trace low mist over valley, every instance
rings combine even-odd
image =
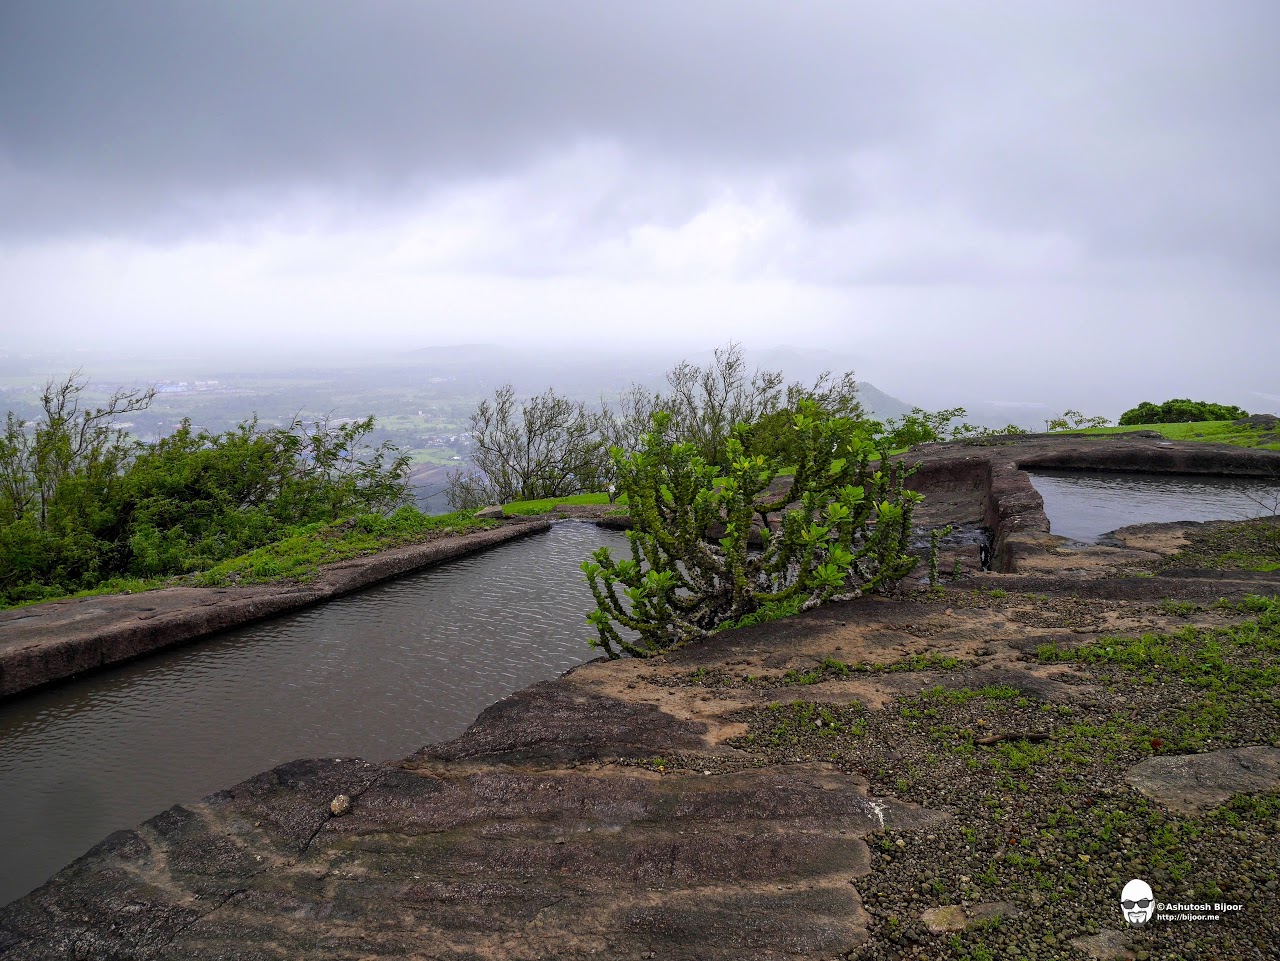
[[[480,401],[505,384],[511,384],[519,397],[528,397],[551,388],[564,397],[598,407],[635,383],[652,390],[662,386],[665,372],[687,355],[657,350],[641,354],[583,348],[533,350],[481,344],[417,348],[352,356],[333,353],[302,358],[268,354],[246,357],[152,356],[101,351],[10,354],[0,359],[0,397],[10,410],[29,420],[36,418],[40,390],[51,377],[58,379],[78,367],[90,382],[86,400],[104,397],[117,387],[156,387],[158,393],[147,409],[130,415],[126,429],[145,443],[169,434],[184,421],[219,434],[256,415],[264,424],[286,425],[296,417],[306,421],[376,418],[371,442],[389,441],[412,458],[411,480],[419,503],[440,511],[447,505],[440,496],[446,471],[466,462],[469,450],[468,421]],[[823,372],[853,369],[854,358],[818,350],[778,348],[746,352],[749,365],[781,370],[788,380],[810,381]],[[883,418],[901,416],[913,405],[862,381],[858,395],[870,414]],[[687,359],[705,363],[713,354],[710,350],[689,352]]]
[[[86,349],[39,352],[0,352],[0,400],[18,415],[33,420],[43,384],[79,368],[89,383],[86,399],[102,398],[118,387],[155,387],[158,393],[147,409],[135,413],[123,424],[132,435],[147,443],[170,433],[186,418],[194,427],[220,434],[255,416],[265,425],[287,425],[296,417],[304,421],[376,418],[370,441],[391,443],[412,458],[410,481],[418,504],[436,512],[448,508],[442,494],[447,472],[468,462],[468,421],[480,401],[508,383],[522,399],[552,388],[561,396],[599,408],[635,383],[651,391],[663,385],[665,372],[682,359],[701,364],[711,360],[712,348],[681,352],[673,348],[629,352],[580,344],[558,348],[514,347],[495,343],[413,347],[398,351],[324,351],[321,345],[307,345],[298,353],[250,350],[239,356],[213,344],[208,354]],[[977,376],[959,381],[948,396],[948,406],[965,408],[965,419],[976,426],[998,428],[1012,424],[1035,432],[1068,407],[1086,407],[1085,414],[1116,419],[1121,404],[1088,406],[1089,398],[1007,400],[991,388],[999,386]],[[810,382],[824,371],[862,373],[858,355],[815,348],[775,347],[744,350],[749,367],[780,370],[787,381]],[[905,415],[938,389],[914,378],[890,384],[873,384],[859,376],[859,398],[868,414],[882,420]],[[1227,398],[1256,410],[1280,408],[1280,401],[1241,389]],[[1134,395],[1120,403],[1130,407],[1141,399]]]

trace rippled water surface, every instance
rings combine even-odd
[[[1088,543],[1096,542],[1103,534],[1132,524],[1191,520],[1237,520],[1273,513],[1280,501],[1280,482],[1203,476],[1130,473],[1092,473],[1068,471],[1039,471],[1030,473],[1032,482],[1043,498],[1052,533]]]
[[[625,537],[585,524],[571,523],[314,608],[235,631],[0,705],[0,904],[23,895],[113,831],[130,827],[177,802],[195,800],[284,761],[319,756],[388,760],[403,756],[428,743],[456,736],[490,703],[532,682],[553,677],[594,656],[584,615],[594,604],[577,565],[598,545],[625,546]]]

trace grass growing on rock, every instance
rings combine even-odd
[[[561,505],[606,505],[610,503],[607,492],[595,492],[545,499],[514,502],[502,506],[505,516],[534,516],[549,513]],[[615,505],[620,509],[625,507],[626,503],[625,495],[620,495]]]
[[[825,761],[869,780],[871,796],[888,796],[950,813],[952,821],[927,835],[889,831],[871,837],[873,873],[855,882],[871,917],[873,938],[849,958],[1052,959],[1083,956],[1069,941],[1122,927],[1115,904],[1120,888],[1132,877],[1148,879],[1161,900],[1245,902],[1243,915],[1219,924],[1166,924],[1123,932],[1139,958],[1264,958],[1280,934],[1271,906],[1280,903],[1280,794],[1237,795],[1201,818],[1172,813],[1133,789],[1124,777],[1133,765],[1153,756],[1255,744],[1280,744],[1280,601],[1253,596],[1221,604],[1216,612],[1234,618],[1222,626],[1191,626],[1173,633],[1040,646],[1033,656],[1042,663],[1069,665],[1080,675],[1079,693],[1057,702],[1008,684],[965,687],[934,685],[876,711],[855,703],[796,700],[741,712],[749,732],[732,742],[764,763]],[[940,937],[926,930],[921,914],[934,907],[997,902],[1016,904],[1018,912]],[[849,667],[830,657],[814,672],[828,678]],[[789,683],[803,685],[809,675],[793,673]]]
[[[119,577],[104,581],[93,588],[79,591],[60,593],[55,590],[41,597],[10,603],[0,602],[0,611],[34,606],[48,602],[77,598],[118,594],[139,593],[174,585],[181,582],[181,578],[139,578]]]
[[[312,524],[296,528],[288,536],[249,553],[228,559],[212,567],[176,576],[153,578],[119,578],[106,582],[91,590],[51,596],[9,606],[22,607],[53,600],[121,593],[136,593],[181,585],[212,587],[290,580],[304,582],[313,579],[324,565],[367,555],[393,548],[493,528],[496,523],[477,520],[468,512],[431,516],[411,507],[404,507],[390,515],[366,514],[327,524]]]
[[[1190,440],[1229,444],[1246,447],[1280,450],[1280,432],[1229,421],[1209,421],[1188,423],[1140,425],[1117,427],[1094,428],[1060,432],[1065,434],[1100,435],[1120,434],[1136,431],[1154,431],[1171,440]]]
[[[223,586],[229,584],[259,583],[283,579],[306,581],[315,577],[321,566],[410,544],[422,543],[447,536],[493,528],[494,522],[476,520],[469,512],[432,516],[411,508],[403,508],[388,516],[371,514],[354,517],[337,523],[303,527],[295,534],[245,555],[231,559],[197,575],[193,582],[200,586]]]
[[[1190,529],[1187,534],[1188,546],[1160,563],[1158,570],[1162,572],[1181,569],[1236,571],[1263,573],[1280,571],[1280,517],[1262,517],[1235,523],[1218,523]]]
[[[738,674],[719,669],[698,668],[681,677],[677,683],[713,688],[749,687],[766,688],[815,685],[824,681],[857,675],[909,672],[939,672],[954,671],[973,666],[973,662],[947,655],[912,655],[893,662],[879,663],[860,661],[845,663],[833,654],[825,657],[810,670],[791,669],[782,673]],[[651,682],[661,684],[663,680],[654,678]]]

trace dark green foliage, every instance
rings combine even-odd
[[[1218,524],[1190,530],[1187,536],[1187,545],[1161,562],[1156,571],[1194,569],[1228,571],[1246,571],[1262,573],[1280,571],[1280,490],[1268,499],[1258,498],[1258,506],[1274,515],[1228,524]]]
[[[291,526],[333,520],[351,514],[391,510],[404,500],[403,458],[385,446],[361,453],[361,440],[374,426],[371,418],[332,427],[295,422],[287,428],[261,427],[255,419],[221,435],[193,432],[186,422],[175,433],[139,453],[121,480],[120,515],[128,521],[129,573],[153,575],[199,569],[270,542]]]
[[[696,444],[673,440],[670,416],[659,412],[639,452],[612,451],[621,489],[627,495],[631,519],[631,559],[615,561],[606,548],[583,565],[598,606],[588,617],[600,636],[591,642],[611,655],[649,656],[706,635],[727,625],[749,623],[759,612],[792,612],[887,587],[908,574],[918,562],[907,553],[913,507],[922,497],[902,487],[911,469],[893,463],[881,471],[876,460],[889,465],[887,453],[860,435],[857,421],[827,416],[814,402],[802,401],[791,425],[800,438],[794,478],[780,491],[770,489],[779,461],[745,451],[739,430],[727,442],[729,465],[722,475],[698,453]],[[754,523],[768,534],[761,550],[748,549]],[[724,528],[717,541],[707,541],[708,530]],[[638,633],[636,639],[625,638],[618,628]]]
[[[15,596],[19,599],[47,596],[50,582],[88,586],[119,567],[121,549],[114,536],[116,525],[111,503],[118,494],[119,478],[133,451],[133,444],[114,423],[116,418],[145,408],[152,400],[153,391],[116,391],[102,408],[82,408],[79,397],[85,386],[78,370],[60,382],[49,381],[41,396],[41,418],[32,425],[9,411],[0,443],[0,604]]]
[[[786,465],[796,465],[803,454],[801,433],[794,430],[794,416],[801,408],[801,404],[808,404],[827,417],[865,421],[865,412],[858,398],[858,386],[852,372],[847,372],[837,377],[829,371],[819,375],[811,386],[800,383],[788,384],[783,407],[762,415],[748,425],[742,436],[743,445],[749,454],[760,455]]]
[[[953,420],[964,417],[967,412],[963,407],[932,412],[914,407],[910,413],[889,421],[885,424],[885,434],[887,442],[892,449],[905,449],[919,444],[943,441],[956,435],[951,426]],[[965,424],[956,429],[962,433],[973,429]]]
[[[80,409],[84,385],[73,377],[45,389],[42,418],[31,426],[10,414],[0,452],[0,606],[91,589],[113,579],[163,576],[194,571],[277,540],[303,525],[330,522],[346,515],[385,512],[405,501],[407,460],[387,445],[371,449],[364,441],[373,429],[373,419],[342,424],[292,422],[288,427],[262,427],[255,419],[221,435],[193,430],[186,422],[173,434],[148,447],[129,438],[112,424],[116,416],[144,408],[151,392],[117,393],[104,408]]]
[[[1118,423],[1122,426],[1149,424],[1182,423],[1235,420],[1249,416],[1248,412],[1238,407],[1182,398],[1168,400],[1159,405],[1148,402],[1144,402],[1122,414]]]
[[[1028,433],[1025,429],[1013,424],[1000,428],[978,427],[962,420],[967,414],[966,408],[959,407],[932,412],[919,408],[913,408],[909,413],[881,424],[874,421],[866,421],[863,426],[863,432],[868,436],[882,435],[884,443],[892,450],[906,450],[920,444],[935,443],[968,438],[982,438],[1014,435]]]

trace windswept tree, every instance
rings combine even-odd
[[[692,444],[707,463],[721,468],[728,465],[728,441],[736,425],[756,423],[782,407],[784,378],[780,371],[759,368],[749,371],[741,345],[733,342],[715,350],[712,362],[705,367],[684,360],[666,374],[667,390],[656,399],[655,407],[670,414],[670,429],[680,441]]]
[[[551,498],[605,489],[615,498],[619,490],[616,463],[607,453],[615,448],[627,453],[639,450],[651,429],[654,413],[666,414],[666,429],[675,441],[690,445],[707,464],[722,471],[730,466],[729,439],[742,427],[740,439],[748,453],[759,453],[792,465],[800,454],[792,417],[804,403],[826,416],[859,423],[864,417],[853,373],[821,373],[812,384],[786,383],[780,371],[749,367],[740,344],[732,342],[716,350],[706,367],[684,360],[667,372],[662,390],[634,384],[612,402],[602,399],[598,413],[556,395],[552,389],[519,405],[510,384],[499,389],[493,398],[483,401],[471,418],[470,431],[475,450],[471,468],[452,472],[446,490],[451,504],[459,510],[519,500]]]
[[[601,435],[610,448],[617,447],[627,451],[636,450],[652,427],[652,415],[662,407],[662,396],[657,392],[649,390],[638,384],[633,384],[628,389],[619,394],[616,402],[611,403],[602,398],[601,405],[602,411],[598,424]]]
[[[600,414],[597,419],[597,428],[606,450],[634,451],[639,449],[652,426],[652,418],[662,405],[661,395],[638,384],[632,384],[630,388],[620,393],[616,401],[611,404],[602,398]],[[619,493],[617,473],[612,457],[604,457],[603,461],[610,501],[615,501]]]
[[[41,395],[41,418],[32,425],[9,411],[0,443],[0,520],[12,523],[34,510],[41,530],[48,526],[60,492],[68,480],[76,476],[108,482],[116,476],[138,446],[116,422],[124,416],[147,408],[155,396],[155,389],[116,390],[102,407],[86,406],[81,399],[88,381],[78,369],[61,381],[48,380]]]
[[[802,454],[802,442],[794,424],[794,415],[806,404],[826,417],[847,419],[852,422],[864,422],[866,414],[858,398],[858,386],[852,371],[837,375],[828,370],[821,373],[810,386],[800,381],[786,385],[785,394],[773,405],[774,409],[748,424],[742,438],[744,446],[749,453],[779,458],[784,465],[795,465]]]
[[[557,395],[553,388],[520,404],[510,383],[499,388],[492,399],[484,399],[470,418],[469,432],[474,445],[469,469],[451,471],[445,493],[455,509],[469,509],[491,504],[559,497],[600,489],[606,482],[606,445],[598,429],[598,418],[582,404]]]
[[[1068,409],[1059,416],[1045,420],[1046,432],[1099,428],[1109,426],[1110,420],[1104,416],[1088,416],[1076,410]]]

